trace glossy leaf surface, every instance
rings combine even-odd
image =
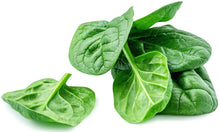
[[[168,61],[169,70],[172,72],[177,72],[187,70],[191,70],[197,68],[201,66],[206,62],[207,62],[211,54],[211,48],[209,44],[203,39],[195,35],[185,31],[181,30],[179,30],[170,25],[166,25],[164,26],[151,28],[147,30],[134,34],[129,39],[129,45],[132,52],[135,56],[137,56],[146,52],[154,51],[158,51],[162,53],[167,57]]]
[[[218,104],[217,99],[215,92],[215,91],[209,77],[204,67],[200,67],[200,68],[194,70],[177,73],[173,73],[172,75],[173,81],[173,85],[174,85],[171,98],[169,103],[166,107],[162,114],[166,114],[185,115],[196,115],[208,113],[212,112],[216,109]]]
[[[105,73],[111,69],[117,60],[118,57],[123,47],[127,40],[133,21],[133,8],[130,8],[128,11],[121,16],[116,18],[109,22],[105,21],[97,21],[85,23],[80,25],[76,31],[74,35],[70,46],[69,53],[69,59],[72,65],[78,70],[84,73],[95,75],[100,75]]]
[[[129,58],[129,62],[132,68],[128,70],[120,71],[115,78],[113,86],[114,104],[115,108],[122,118],[129,122],[134,123],[142,122],[149,119],[155,115],[156,113],[160,112],[164,109],[168,102],[170,98],[172,89],[172,83],[170,80],[170,76],[169,71],[167,65],[167,61],[165,56],[158,52],[150,52],[132,59],[132,57],[126,47],[123,50],[125,54],[126,58]]]
[[[56,81],[56,80],[48,78],[39,80],[34,82],[25,89],[6,93],[2,96],[3,100],[9,104],[17,111],[25,117],[30,119],[37,120],[44,122],[53,122],[73,126],[75,126],[81,122],[85,117],[89,115],[93,108],[95,103],[95,95],[93,91],[88,88],[84,87],[78,87],[68,86],[65,84],[71,74],[66,73],[60,81]]]
[[[173,18],[180,7],[182,3],[180,0],[179,2],[175,2],[164,6],[153,12],[146,16],[135,21],[134,21],[132,29],[132,32],[135,32],[137,30],[145,30],[149,28],[153,25],[158,22],[164,22],[168,21]]]

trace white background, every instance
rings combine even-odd
[[[74,86],[84,86],[89,87],[95,91],[97,100],[95,107],[91,114],[76,127],[66,127],[45,125],[25,118],[0,99],[0,132],[7,131],[7,132],[18,131],[27,132],[52,131],[60,131],[64,132],[73,131],[77,132],[92,131],[103,131],[107,132],[118,131],[134,132],[135,131],[143,132],[171,131],[186,132],[199,131],[201,132],[206,131],[219,132],[220,128],[220,107],[214,112],[209,114],[198,116],[157,116],[143,123],[137,124],[132,124],[125,121],[118,115],[113,106],[113,101],[112,86],[113,80],[109,72],[100,76],[92,76],[81,73],[72,67],[68,59],[68,49],[73,35],[77,27],[82,23],[90,21],[103,20],[110,20],[124,13],[130,6],[134,6],[134,20],[144,16],[166,4],[173,2],[175,0],[110,0],[106,1],[102,0],[40,0],[0,0],[0,83],[0,95],[6,92],[26,88],[30,83],[43,78],[48,78],[60,79],[65,72],[73,74],[66,84]],[[185,30],[195,34],[203,38],[211,44],[213,51],[211,58],[205,65],[215,88],[219,100],[220,98],[220,83],[219,78],[220,34],[220,9],[218,0],[183,0],[182,6],[174,18],[170,21],[166,23],[160,23],[156,25],[171,24],[177,28]]]

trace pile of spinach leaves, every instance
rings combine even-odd
[[[211,47],[205,40],[195,35],[185,31],[177,29],[170,25],[166,25],[158,27],[151,27],[158,22],[166,22],[173,18],[183,2],[179,1],[164,6],[144,17],[133,22],[133,9],[132,7],[121,16],[115,18],[111,21],[96,21],[84,23],[80,25],[73,36],[69,51],[69,59],[72,65],[78,70],[84,73],[92,75],[102,75],[110,70],[114,79],[113,87],[114,103],[115,108],[122,118],[131,123],[137,123],[145,121],[157,114],[193,115],[209,113],[215,110],[217,106],[217,98],[213,86],[203,65],[207,62],[211,54]]]
[[[211,47],[205,40],[195,35],[185,31],[177,29],[170,25],[166,25],[158,27],[152,27],[155,23],[168,21],[174,17],[183,2],[177,2],[164,6],[148,15],[133,22],[133,9],[132,7],[122,15],[113,19],[112,21],[96,21],[84,23],[79,26],[74,35],[69,50],[69,59],[72,65],[81,72],[92,75],[101,75],[111,70],[112,75],[114,79],[113,85],[114,105],[115,108],[122,118],[131,123],[139,123],[147,120],[158,114],[191,115],[198,115],[212,112],[216,109],[218,104],[216,95],[209,77],[203,65],[207,62],[211,54]],[[51,122],[73,126],[78,125],[84,118],[90,114],[95,104],[95,94],[91,89],[84,87],[79,87],[67,86],[66,82],[72,74],[66,73],[59,81],[49,78],[42,79],[34,82],[25,89],[6,93],[2,96],[3,100],[10,104],[16,110],[24,116],[38,121]]]

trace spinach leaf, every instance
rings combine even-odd
[[[181,72],[177,73],[172,73],[172,75],[174,87],[173,86],[172,96],[169,103],[168,104],[162,114],[166,114],[185,115],[196,115],[208,113],[212,112],[216,109],[218,104],[216,95],[213,86],[209,77],[204,67],[200,67],[200,68],[194,70]]]
[[[177,72],[187,70],[191,70],[197,68],[201,66],[206,62],[207,62],[211,54],[211,48],[209,44],[203,39],[195,35],[185,31],[181,30],[179,30],[170,25],[166,25],[164,26],[151,28],[147,30],[142,31],[133,35],[129,37],[129,41],[128,42],[133,54],[137,56],[146,52],[154,51],[158,51],[162,53],[168,58],[168,62],[169,70],[172,72]]]
[[[145,30],[149,28],[153,25],[158,22],[164,22],[168,21],[173,18],[176,13],[180,7],[182,3],[182,1],[178,1],[180,2],[175,2],[164,6],[153,12],[146,16],[135,21],[134,22],[132,28],[132,32],[135,32],[137,30]]]
[[[69,53],[69,59],[72,65],[78,70],[84,73],[95,75],[100,75],[105,73],[111,69],[117,60],[118,57],[123,47],[127,40],[133,21],[133,8],[130,8],[128,11],[121,16],[116,18],[109,22],[105,21],[97,21],[85,23],[80,25],[76,31],[74,35],[70,46]]]
[[[170,77],[169,71],[167,65],[167,58],[160,53],[156,51],[147,53],[143,55],[133,58],[131,53],[127,44],[123,47],[123,51],[127,59],[131,66],[131,69],[119,72],[115,78],[113,85],[114,103],[115,108],[122,118],[129,122],[135,123],[142,122],[151,118],[157,113],[162,111],[166,106],[170,98],[172,89],[172,83]]]
[[[60,82],[53,79],[48,78],[39,80],[34,82],[25,89],[6,93],[2,96],[3,100],[8,103],[16,110],[25,117],[28,118],[45,122],[53,122],[73,126],[75,126],[81,122],[85,117],[89,115],[93,108],[95,103],[95,96],[94,92],[90,89],[85,87],[78,87],[68,86],[65,84],[68,79],[72,74],[67,73],[61,78]]]

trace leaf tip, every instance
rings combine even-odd
[[[132,6],[124,13],[127,14],[128,14],[133,17],[134,13],[133,6]]]
[[[182,5],[183,1],[179,1],[172,3],[175,4],[177,7],[178,5],[178,8]]]

